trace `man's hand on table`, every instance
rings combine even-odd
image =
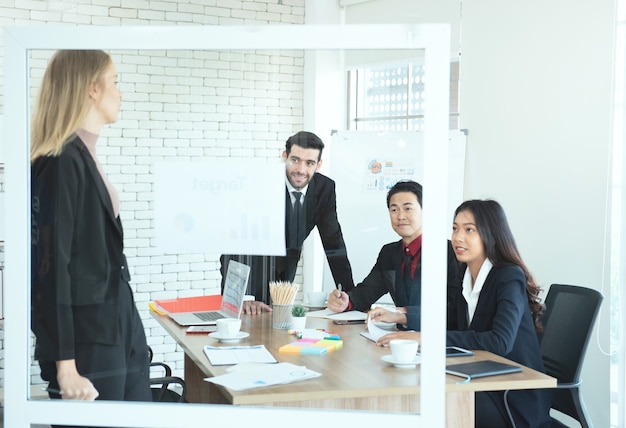
[[[242,310],[244,314],[255,315],[263,313],[264,311],[271,312],[272,310],[270,306],[262,302],[258,301],[252,301],[248,300],[243,302],[243,306]]]

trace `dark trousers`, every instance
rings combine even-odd
[[[119,325],[120,339],[117,345],[112,346],[92,343],[75,345],[76,365],[80,374],[90,379],[99,393],[97,400],[140,401],[152,401],[149,380],[149,354],[143,325],[135,306],[130,287],[125,281],[121,281],[120,298],[120,312]],[[58,391],[59,387],[56,376],[56,362],[40,362],[42,379],[49,381],[49,390]],[[49,398],[58,399],[63,397],[50,391]]]
[[[502,393],[498,392],[477,392],[475,396],[475,424],[476,428],[502,428],[511,427],[504,404]]]

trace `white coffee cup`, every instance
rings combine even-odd
[[[307,301],[310,306],[315,307],[324,307],[326,303],[327,295],[329,295],[325,292],[308,292],[306,296],[307,296]]]
[[[239,333],[241,326],[241,319],[231,318],[223,318],[217,320],[217,330],[221,337],[227,338],[230,337],[235,337]]]
[[[418,343],[416,340],[402,339],[396,339],[389,342],[391,351],[394,361],[394,362],[404,364],[413,362],[417,352],[418,348]]]

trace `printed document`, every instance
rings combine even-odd
[[[267,349],[264,345],[257,345],[253,346],[226,346],[224,347],[204,346],[204,352],[211,364],[215,366],[224,365],[231,365],[245,363],[276,363],[277,361]]]
[[[267,386],[290,383],[318,377],[322,374],[311,370],[305,367],[283,362],[276,364],[265,366],[250,367],[240,370],[236,370],[230,373],[205,379],[206,381],[227,387],[233,390],[243,390]]]

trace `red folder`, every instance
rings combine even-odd
[[[217,310],[221,307],[222,295],[210,295],[208,296],[201,296],[181,298],[165,300],[155,300],[154,303],[159,307],[170,313],[189,312],[194,312],[212,310]]]

